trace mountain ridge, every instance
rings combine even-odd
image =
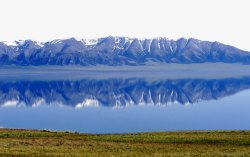
[[[41,42],[30,40],[20,40],[12,42],[0,42],[0,65],[76,65],[86,65],[84,66],[101,64],[108,65],[142,65],[148,62],[179,63],[183,64],[212,62],[237,63],[250,64],[250,54],[248,51],[244,51],[232,46],[223,44],[219,42],[202,41],[197,39],[191,38],[188,39],[184,38],[173,40],[163,37],[148,39],[131,38],[125,37],[109,36],[104,38],[92,39],[81,39],[73,38],[52,40],[48,42]]]

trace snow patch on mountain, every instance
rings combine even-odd
[[[10,100],[5,102],[0,106],[5,107],[17,107],[17,106],[19,102],[18,100]]]
[[[77,109],[87,107],[98,107],[100,105],[99,101],[95,99],[88,98],[86,99],[82,102],[75,105],[76,110]]]
[[[58,44],[62,43],[62,40],[58,39],[54,40],[53,40],[49,43],[54,44]]]

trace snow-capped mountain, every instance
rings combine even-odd
[[[7,81],[0,82],[0,106],[38,106],[42,104],[55,104],[73,106],[71,107],[79,108],[87,106],[99,106],[114,107],[140,105],[164,105],[176,103],[183,104],[191,104],[203,101],[223,98],[241,91],[250,88],[250,80],[249,76],[244,78],[226,79],[215,79],[211,80],[203,79],[188,79],[168,80],[148,81],[144,79],[115,79],[95,80],[89,79],[73,81],[29,81],[5,82]]]
[[[21,65],[67,65],[71,64],[88,65],[106,64],[107,65],[136,65],[145,64],[148,62],[184,63],[222,62],[229,63],[236,63],[236,62],[248,64],[250,63],[250,53],[236,48],[232,46],[227,45],[217,42],[201,41],[193,38],[187,39],[183,38],[176,40],[170,40],[166,38],[143,39],[122,37],[116,37],[110,36],[108,37],[88,40],[86,39],[79,39],[73,38],[61,40],[55,40],[43,43],[35,41],[29,40],[9,42],[0,42],[0,65],[8,65],[12,64]]]

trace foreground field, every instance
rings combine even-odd
[[[110,156],[186,156],[250,156],[250,131],[202,131],[180,132],[170,132],[148,133],[122,134],[108,134],[104,135],[86,134],[63,132],[40,131],[26,130],[18,130],[0,129],[0,156],[103,156],[101,157]]]

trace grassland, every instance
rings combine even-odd
[[[201,131],[179,132],[168,132],[146,133],[122,134],[107,134],[103,135],[99,134],[84,134],[65,132],[42,131],[28,130],[0,129],[0,156],[98,156],[102,157],[109,156],[148,156],[152,157],[157,156],[208,156],[250,156],[250,131]]]

